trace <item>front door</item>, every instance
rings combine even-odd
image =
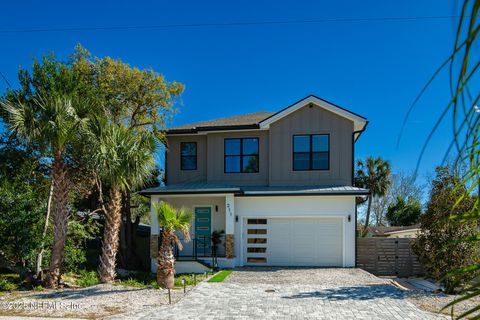
[[[211,253],[211,207],[195,207],[195,233],[197,256],[209,256]]]

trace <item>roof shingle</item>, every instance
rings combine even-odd
[[[199,122],[177,126],[168,129],[168,131],[185,130],[190,130],[198,128],[209,127],[235,126],[255,125],[274,114],[273,112],[256,112],[242,115],[216,119],[207,121]]]

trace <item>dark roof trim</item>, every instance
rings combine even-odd
[[[239,190],[235,190],[229,189],[227,190],[222,190],[192,191],[149,191],[151,192],[146,191],[142,191],[137,194],[139,194],[144,196],[157,195],[185,195],[206,194],[226,194],[228,193],[239,194],[242,192]]]
[[[235,196],[242,197],[271,197],[292,196],[360,196],[367,195],[370,193],[350,192],[340,192],[328,193],[322,192],[318,193],[310,192],[301,192],[303,193],[296,192],[288,193],[284,192],[286,193],[262,193],[248,194],[250,193],[245,194],[245,193],[237,195]]]
[[[368,119],[360,115],[349,110],[339,106],[331,102],[324,99],[318,97],[318,96],[311,94],[299,100],[286,107],[270,116],[262,120],[261,122],[263,122],[273,117],[282,112],[299,103],[311,97],[321,100],[329,104],[338,108],[351,114],[361,118],[365,120],[367,120]]]
[[[237,130],[244,130],[259,129],[259,125],[257,124],[252,124],[250,125],[242,125],[220,126],[208,126],[189,129],[174,129],[168,130],[167,129],[166,134],[188,134],[197,133],[203,131],[216,131]]]
[[[325,192],[282,192],[278,193],[272,192],[261,192],[261,191],[253,193],[241,191],[242,190],[234,191],[230,190],[206,191],[169,191],[139,192],[139,194],[144,196],[157,195],[186,195],[217,194],[221,194],[232,193],[238,197],[267,197],[290,196],[363,196],[371,194],[369,191],[353,191]]]
[[[353,132],[354,136],[358,133],[359,134],[355,137],[354,142],[356,142],[364,131],[365,131],[369,123],[369,121],[366,121],[366,122],[362,129],[357,131],[355,131]]]

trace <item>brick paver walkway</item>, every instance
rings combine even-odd
[[[253,268],[236,271],[223,283],[202,283],[175,305],[150,309],[140,313],[126,315],[122,318],[135,319],[400,319],[404,320],[415,319],[444,319],[444,317],[423,311],[406,300],[402,291],[393,286],[386,280],[375,277],[361,270],[355,269],[283,269],[273,268],[257,269]]]

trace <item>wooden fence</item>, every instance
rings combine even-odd
[[[411,245],[414,239],[400,238],[372,238],[357,238],[357,255],[356,259],[357,267],[379,276],[393,276],[404,277],[420,275],[424,275],[424,270],[416,255],[412,252]]]

